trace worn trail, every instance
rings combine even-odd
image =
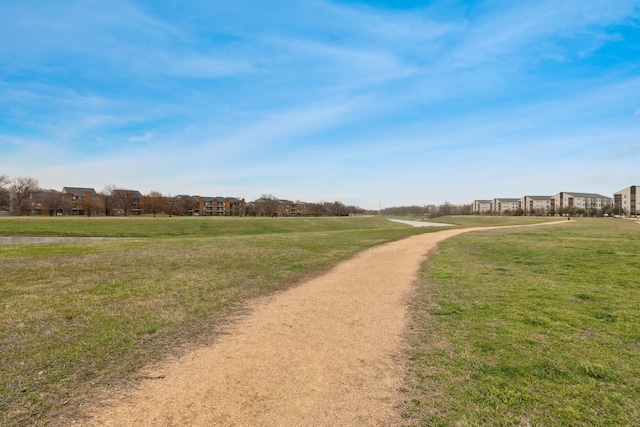
[[[407,320],[406,301],[420,266],[428,253],[441,240],[476,229],[459,229],[424,234],[372,248],[339,265],[326,274],[287,291],[256,302],[247,315],[231,325],[228,331],[211,345],[154,368],[136,389],[116,398],[93,410],[86,425],[101,426],[391,426],[401,424],[396,412],[400,401],[398,390],[402,383],[401,353],[403,329]]]

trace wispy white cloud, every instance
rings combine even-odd
[[[164,72],[180,76],[200,78],[216,78],[252,72],[255,67],[250,62],[242,60],[234,60],[222,58],[218,58],[214,56],[196,55],[192,55],[184,58],[175,58],[168,59]]]
[[[129,141],[134,142],[146,141],[152,138],[153,136],[154,135],[150,132],[146,132],[142,135],[138,136],[133,136],[129,138]]]
[[[562,60],[566,57],[572,58],[577,51],[580,55],[585,55],[585,49],[594,50],[613,37],[610,32],[595,29],[605,27],[622,22],[629,22],[638,16],[638,4],[632,0],[609,1],[605,0],[588,1],[578,0],[559,2],[551,0],[519,3],[496,4],[496,9],[490,9],[475,20],[468,23],[462,43],[454,50],[449,60],[453,66],[473,66],[505,60],[517,66],[521,62],[536,62],[542,58],[556,58]],[[574,43],[570,50],[565,47],[568,40]]]
[[[370,207],[393,204],[448,201],[463,202],[468,198],[513,194],[520,187],[539,194],[582,177],[601,191],[587,170],[614,169],[618,180],[637,169],[636,141],[640,123],[628,114],[640,115],[636,96],[640,87],[632,40],[626,40],[629,26],[639,24],[637,0],[580,0],[528,2],[434,2],[422,8],[375,7],[359,2],[316,0],[308,2],[198,2],[182,3],[62,0],[54,5],[10,2],[0,6],[0,170],[15,176],[35,174],[44,184],[102,186],[112,184],[173,193],[232,194],[250,198],[266,191],[286,198],[340,198]],[[614,185],[610,173],[602,185]]]
[[[364,48],[340,45],[319,41],[289,38],[273,41],[289,52],[288,56],[294,65],[302,67],[313,66],[313,72],[321,79],[329,82],[334,81],[343,84],[356,82],[361,85],[407,77],[416,71],[413,67],[403,62],[401,58],[386,50],[372,47]]]

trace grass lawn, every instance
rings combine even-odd
[[[57,425],[63,417],[76,417],[101,388],[117,385],[134,378],[138,369],[186,346],[206,343],[231,314],[249,299],[285,289],[326,270],[342,260],[370,246],[437,229],[408,227],[379,217],[363,218],[122,218],[0,218],[0,236],[87,236],[124,237],[128,239],[50,244],[0,245],[0,426]]]
[[[468,233],[444,242],[423,267],[412,309],[408,378],[405,388],[406,404],[402,414],[408,426],[640,426],[640,224],[630,220],[584,218],[567,225]]]

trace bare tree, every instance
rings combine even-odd
[[[347,216],[349,212],[348,212],[347,208],[343,203],[339,201],[335,201],[334,203],[329,206],[330,211],[331,211],[333,216]]]
[[[141,195],[138,191],[122,189],[115,186],[107,186],[104,191],[106,203],[105,204],[105,209],[108,215],[116,215],[120,214],[128,216],[136,213]]]
[[[155,218],[158,213],[166,212],[170,212],[171,206],[168,198],[164,196],[159,192],[155,191],[151,191],[149,194],[142,197],[140,202],[143,213],[152,213]]]
[[[364,209],[354,205],[345,206],[348,213],[348,215],[356,214],[357,215],[361,215],[364,213]]]
[[[266,216],[277,216],[279,212],[280,208],[280,203],[278,199],[274,196],[270,194],[263,194],[256,202],[256,207],[259,215]]]
[[[175,197],[171,199],[172,207],[173,214],[181,216],[188,215],[192,215],[199,209],[200,205],[198,201],[194,196],[181,195]]]
[[[102,196],[104,197],[104,207],[105,215],[110,216],[116,214],[116,200],[114,200],[117,195],[118,186],[113,185],[107,185],[102,192]]]
[[[29,197],[31,192],[37,191],[39,188],[39,184],[36,179],[28,177],[16,177],[11,182],[8,189],[15,203],[13,207],[13,211],[21,215],[25,206],[24,206]]]
[[[70,200],[62,193],[56,190],[50,189],[52,190],[45,190],[44,193],[42,203],[43,201],[43,215],[48,214],[52,216],[60,213],[67,212],[71,211],[72,206]],[[46,209],[49,212],[45,212]]]
[[[97,215],[105,211],[105,199],[103,195],[99,194],[93,194],[87,191],[84,196],[82,202],[83,208],[85,215],[89,217],[95,214]]]
[[[307,212],[309,215],[318,216],[322,216],[327,215],[329,214],[327,209],[326,208],[326,203],[320,202],[316,203],[310,203],[307,208]]]
[[[255,217],[258,215],[258,211],[256,202],[254,201],[246,204],[246,213],[248,216],[252,216]]]
[[[9,193],[6,187],[10,182],[10,178],[6,175],[0,175],[0,210],[4,210],[9,208]]]

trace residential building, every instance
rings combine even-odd
[[[91,199],[97,196],[96,191],[92,188],[68,187],[63,187],[62,193],[66,199],[70,202],[69,207],[65,214],[78,215],[85,215],[85,206],[87,199]]]
[[[232,216],[243,216],[245,212],[246,208],[246,204],[244,199],[240,198],[232,197],[226,197],[225,200],[225,211],[227,215]]]
[[[51,215],[51,216],[64,213],[61,202],[62,198],[62,194],[55,191],[54,189],[50,191],[40,191],[32,192],[26,204],[28,207],[29,215]],[[67,206],[71,206],[69,203]]]
[[[495,198],[492,202],[491,208],[491,212],[498,215],[507,214],[515,214],[515,213],[519,206],[520,199],[516,198]]]
[[[277,201],[279,205],[277,209],[278,216],[305,216],[309,214],[309,207],[308,203],[281,199]]]
[[[593,214],[605,207],[613,204],[613,199],[599,194],[591,193],[567,192],[561,192],[551,197],[550,202],[550,213],[558,215],[571,214],[575,214],[580,212],[584,212],[588,215]]]
[[[492,200],[475,200],[472,204],[472,213],[480,215],[483,215],[491,213]]]
[[[304,216],[308,215],[309,203],[297,201],[292,204],[292,215],[295,216]]]
[[[286,217],[291,216],[292,209],[293,205],[293,201],[279,199],[278,216],[284,216]]]
[[[198,199],[199,207],[199,211],[200,215],[207,216],[214,216],[218,215],[217,210],[217,198],[215,197],[199,196]]]
[[[524,215],[531,216],[535,215],[540,216],[548,215],[549,213],[551,201],[551,196],[525,196],[520,199],[519,204],[519,208],[523,210]]]
[[[183,216],[196,216],[200,214],[199,205],[200,196],[179,195],[170,199],[171,207],[171,211],[172,215]]]
[[[245,201],[242,199],[231,197],[205,197],[199,196],[199,211],[200,215],[209,216],[241,216],[245,210]]]
[[[111,192],[109,199],[110,214],[118,216],[124,215],[125,216],[134,216],[141,215],[142,212],[140,204],[142,198],[142,194],[136,190],[116,189]]]
[[[634,185],[614,193],[613,205],[615,213],[619,215],[636,216],[640,213],[640,197],[637,198],[639,186]]]

